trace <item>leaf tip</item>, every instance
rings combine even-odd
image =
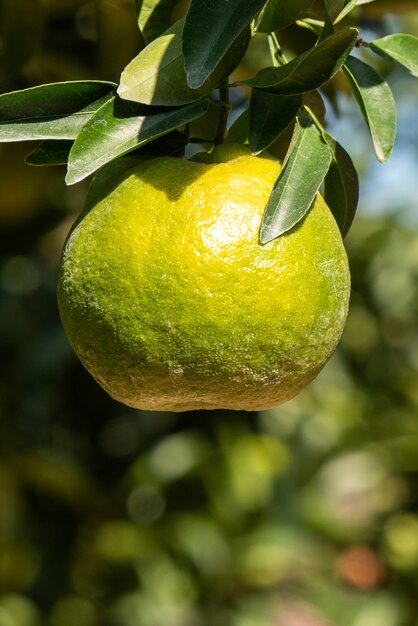
[[[201,87],[205,81],[207,77],[203,72],[198,69],[189,69],[188,71],[186,67],[186,78],[188,86],[192,89],[197,89]]]
[[[275,239],[281,234],[274,231],[271,226],[268,222],[269,221],[267,217],[267,224],[264,217],[260,227],[259,236],[259,244],[262,245],[269,243]]]
[[[118,87],[116,92],[118,96],[122,99],[130,99],[127,97],[127,93],[129,93],[129,89],[128,89],[123,81],[123,72],[121,76],[121,81]]]
[[[262,246],[268,243],[274,238],[274,234],[272,237],[272,230],[271,217],[266,210],[264,214],[260,225],[259,234],[259,242]]]
[[[391,155],[393,148],[393,144],[389,149],[385,150],[379,147],[375,146],[375,151],[376,157],[379,162],[379,163],[384,164],[388,161]]]
[[[259,245],[264,245],[270,242],[271,240],[270,238],[260,232],[259,237]]]
[[[70,170],[68,170],[66,175],[65,178],[65,184],[68,186],[75,184],[81,180],[81,178],[77,176]]]

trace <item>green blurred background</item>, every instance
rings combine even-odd
[[[71,351],[60,324],[54,293],[60,254],[67,231],[83,204],[87,186],[65,187],[63,168],[30,168],[22,161],[32,145],[0,145],[0,364],[0,626],[414,626],[418,626],[418,236],[416,185],[418,166],[417,84],[403,73],[377,61],[394,88],[401,115],[398,144],[391,163],[383,167],[371,164],[372,150],[358,113],[338,82],[327,86],[327,93],[344,114],[339,120],[327,101],[334,130],[352,154],[362,175],[362,207],[347,241],[353,280],[351,309],[340,348],[317,380],[294,400],[274,410],[259,413],[203,412],[176,414],[133,411],[113,401],[90,378]],[[140,47],[131,0],[0,0],[0,90],[4,92],[46,82],[86,78],[115,78]],[[416,2],[377,0],[356,13],[365,35],[379,36],[398,30],[418,34],[418,14],[412,14]],[[262,40],[256,40],[238,72],[251,72],[267,53]],[[305,33],[294,28],[282,33],[290,47],[303,49]]]

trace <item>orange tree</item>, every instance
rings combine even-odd
[[[265,413],[232,415],[228,411],[200,416],[132,411],[112,401],[95,386],[70,355],[60,333],[55,308],[55,251],[63,229],[50,230],[68,209],[74,211],[84,190],[83,180],[70,196],[59,182],[64,168],[26,168],[17,180],[27,142],[14,146],[1,146],[0,210],[14,211],[15,219],[0,228],[2,248],[0,294],[2,351],[0,466],[0,622],[22,626],[68,624],[126,626],[189,626],[307,625],[357,626],[361,624],[417,626],[417,397],[416,393],[417,271],[416,236],[391,221],[357,219],[348,245],[354,284],[351,311],[339,354],[318,382],[292,403]],[[84,0],[1,0],[1,91],[14,91],[45,83],[96,79],[114,81],[143,45],[132,1],[98,1],[94,6]],[[225,101],[211,91],[207,113],[177,128],[179,132],[144,145],[149,155],[180,154],[186,138],[190,155],[197,141],[212,139],[224,128]],[[393,23],[380,20],[384,11],[411,13],[416,1],[377,0],[359,5],[334,28],[359,27],[364,39],[383,38]],[[288,60],[314,47],[325,13],[319,1],[291,23],[274,31]],[[247,54],[232,72],[231,83],[247,81],[266,65],[273,66],[267,33],[252,36]],[[139,21],[162,32],[185,14],[184,3],[144,2]],[[236,116],[248,106],[245,84],[229,90],[234,111],[227,124],[230,140],[249,143],[247,115],[230,127]],[[348,89],[342,70],[319,88],[329,106],[337,106]],[[386,77],[388,64],[361,45],[359,55]],[[304,102],[322,125],[324,111],[318,96],[308,92]],[[285,157],[291,133],[288,129],[268,150]],[[35,213],[18,223],[18,213],[31,194]],[[139,157],[135,151],[114,162],[123,169],[126,159]],[[71,137],[61,153],[54,162],[66,161]],[[280,2],[280,14],[297,3]],[[346,189],[356,191],[354,176]],[[1,134],[11,125],[5,116]],[[159,114],[173,109],[158,105]]]
[[[249,152],[255,156],[268,150],[282,161],[281,169],[262,208],[257,245],[269,244],[295,228],[301,231],[320,187],[343,236],[352,224],[358,201],[358,176],[349,154],[326,130],[326,112],[322,92],[333,101],[340,89],[351,89],[368,127],[376,156],[381,163],[388,159],[395,141],[396,113],[392,91],[379,73],[361,57],[361,49],[405,66],[412,74],[418,75],[418,40],[410,34],[391,34],[366,43],[360,36],[356,18],[357,5],[370,3],[336,0],[288,2],[239,0],[208,3],[202,0],[193,0],[188,7],[171,2],[137,2],[135,7],[141,51],[123,68],[118,84],[110,80],[83,80],[50,83],[4,94],[0,98],[0,141],[41,141],[25,159],[31,165],[67,165],[66,183],[72,186],[101,171],[95,188],[105,181],[107,191],[123,172],[135,166],[137,177],[149,166],[144,161],[163,155],[181,159],[197,143],[209,150],[225,142],[247,144]],[[290,373],[297,380],[311,380],[336,345],[318,346],[319,356],[307,355],[315,333],[306,333],[308,348],[298,349],[302,356],[283,353],[287,365],[274,368],[278,380]],[[207,359],[206,370],[224,366],[230,378],[240,376],[244,385],[233,392],[243,394],[253,378],[269,386],[264,370],[255,369],[244,377],[245,364],[238,372],[217,357]],[[255,38],[269,48],[270,58],[243,75],[241,61]],[[134,406],[231,406],[222,397],[197,403],[135,401]],[[61,307],[69,329],[75,324],[79,335],[90,311],[73,318],[66,305],[68,290],[62,289]],[[249,92],[248,104],[241,104],[233,125],[227,123],[236,90]],[[93,359],[81,357],[108,391],[114,388],[96,365],[103,355]],[[264,327],[267,335],[293,334],[297,327]],[[196,382],[194,375],[188,383],[181,360],[181,383],[186,379],[184,394],[193,395]],[[95,351],[95,345],[84,345],[70,334],[81,355]],[[4,17],[11,22],[18,17],[19,11],[4,3]],[[272,390],[267,394],[273,402],[290,397],[291,393]],[[139,352],[135,346],[132,357],[148,363],[149,352]],[[299,371],[296,360],[309,362],[312,372]],[[71,284],[86,301],[85,285]],[[16,60],[19,65],[29,53],[23,48]],[[167,361],[168,375],[173,376],[172,355]],[[76,310],[86,309],[79,299],[72,301]],[[4,31],[4,50],[13,45]],[[22,14],[28,22],[31,16],[23,2]],[[95,324],[97,328],[108,318],[106,312]],[[94,292],[90,292],[91,307],[96,307]],[[248,406],[270,406],[266,400]],[[131,386],[133,372],[124,375]],[[114,391],[115,398],[131,395]],[[209,335],[214,336],[220,331],[217,325]],[[119,353],[119,344],[109,352]],[[150,372],[151,379],[161,375]],[[132,10],[130,29],[135,17]]]

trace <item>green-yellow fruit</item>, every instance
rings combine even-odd
[[[348,305],[350,278],[344,246],[332,215],[319,195],[304,221],[290,232],[263,246],[258,243],[260,220],[281,165],[273,158],[249,156],[248,149],[227,144],[213,151],[210,164],[171,158],[157,158],[131,170],[110,194],[91,208],[77,224],[66,243],[59,281],[58,298],[64,329],[83,364],[111,396],[129,406],[152,410],[231,409],[259,410],[275,406],[293,397],[316,376],[335,349],[343,329]]]

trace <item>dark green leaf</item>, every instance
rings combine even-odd
[[[215,0],[192,0],[186,17],[183,35],[183,49],[188,86],[198,88],[207,80],[237,37],[252,20],[266,2],[266,0]]]
[[[358,36],[358,30],[350,28],[338,31],[314,47],[283,66],[266,68],[258,73],[255,78],[247,80],[242,82],[254,87],[274,89],[274,92],[284,95],[295,95],[316,89],[331,78],[340,68],[353,48]]]
[[[171,109],[161,112],[156,112],[136,104],[121,100],[116,97],[104,105],[88,122],[81,130],[70,153],[68,171],[66,179],[67,184],[73,184],[82,180],[107,163],[128,152],[157,138],[199,117],[205,113],[210,103],[206,99],[181,108]]]
[[[265,244],[291,229],[302,220],[311,206],[331,163],[332,153],[315,124],[309,119],[297,119],[294,136],[280,174],[274,185],[267,207],[264,214],[260,231],[260,243]]]
[[[223,113],[222,109],[214,101],[210,101],[209,107],[204,115],[192,121],[188,125],[188,134],[192,143],[213,144],[220,122],[220,117]]]
[[[324,0],[328,15],[332,23],[336,19],[344,8],[345,2],[345,0]]]
[[[184,67],[184,59],[182,49],[182,33],[185,19],[181,19],[163,34],[146,47],[123,71],[118,92],[121,98],[150,105],[177,106],[198,100],[215,88],[223,78],[229,74],[239,62],[244,54],[248,45],[250,37],[249,29],[245,29],[233,43],[224,60],[217,67],[205,83],[197,90],[190,88],[187,83]]]
[[[40,166],[49,165],[62,165],[67,163],[69,153],[73,144],[73,141],[63,140],[44,140],[24,159],[27,164]]]
[[[357,58],[350,56],[344,66],[344,70],[371,134],[376,155],[380,162],[384,162],[389,158],[394,144],[396,133],[396,110],[393,95],[388,85],[380,75],[370,66]]]
[[[324,123],[326,115],[326,109],[324,101],[319,91],[317,89],[312,91],[308,92],[303,95],[303,104],[308,107],[319,121],[322,125]]]
[[[167,134],[163,135],[135,150],[132,154],[146,158],[154,158],[158,156],[170,156],[182,154],[188,142],[187,136],[184,133],[177,130],[173,130]]]
[[[146,43],[149,43],[158,37],[169,28],[171,19],[176,2],[176,0],[136,0],[136,6],[138,19],[138,23]]]
[[[238,117],[233,123],[228,130],[226,142],[231,143],[240,143],[244,144],[248,143],[249,139],[249,110],[245,109]]]
[[[395,61],[407,68],[415,77],[418,77],[418,38],[409,34],[394,34],[374,41],[370,43],[370,49],[379,55],[387,59]]]
[[[74,139],[85,122],[114,94],[116,87],[113,83],[97,81],[78,81],[74,82],[55,83],[0,95],[0,142],[7,142],[37,139]]]
[[[1,43],[0,52],[0,72],[10,77],[28,60],[38,43],[41,32],[41,10],[38,0],[2,0],[1,4],[0,27],[1,31],[0,34]]]
[[[331,210],[343,236],[347,234],[354,218],[358,203],[359,193],[359,185],[357,172],[350,156],[340,144],[327,133],[325,133],[326,138],[333,154],[333,158],[324,182],[324,198]]]
[[[262,20],[257,29],[260,32],[271,32],[279,30],[293,23],[297,20],[306,17],[306,13],[313,3],[313,0],[294,0],[290,1],[286,0],[272,0],[265,10]]]
[[[249,113],[249,143],[252,154],[257,154],[270,146],[285,129],[288,125],[296,116],[302,104],[302,96],[283,96],[263,90],[253,89],[250,102]]]
[[[326,14],[325,17],[324,21],[324,25],[323,27],[318,41],[317,44],[319,44],[326,40],[328,37],[332,36],[335,32],[334,24],[328,14]]]
[[[269,153],[274,156],[282,163],[284,163],[287,155],[289,154],[289,149],[292,144],[292,139],[296,138],[295,137],[296,119],[288,125],[288,126],[271,145],[268,149]]]

